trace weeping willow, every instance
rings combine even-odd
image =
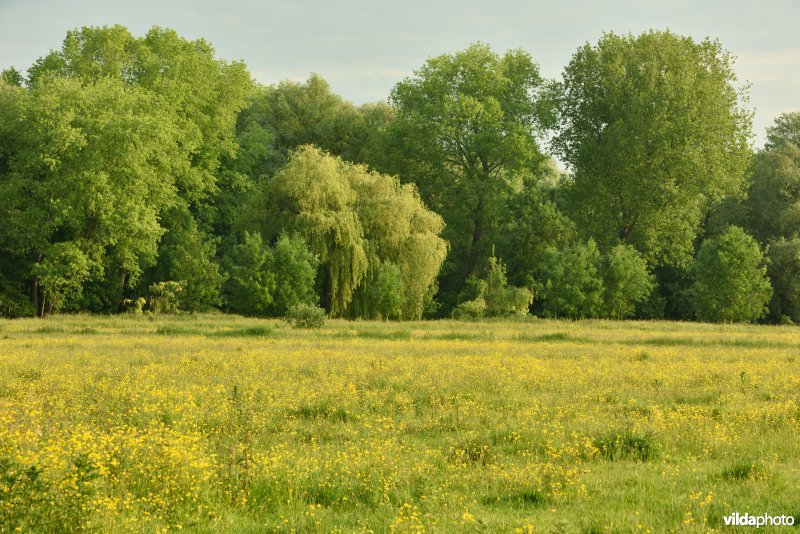
[[[309,247],[320,259],[322,300],[331,315],[370,318],[377,317],[377,306],[369,289],[385,263],[391,262],[400,267],[403,295],[402,318],[416,319],[422,316],[426,294],[431,290],[447,253],[447,243],[439,236],[444,227],[442,218],[425,207],[412,183],[401,185],[396,178],[371,172],[365,166],[348,163],[308,145],[297,149],[283,168],[271,178],[266,180],[243,213],[243,226],[260,232],[269,240],[284,230],[299,232],[306,240]]]

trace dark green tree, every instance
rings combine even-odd
[[[649,31],[638,36],[605,34],[595,46],[587,44],[578,50],[564,71],[557,108],[560,123],[551,146],[574,173],[570,193],[570,212],[584,234],[594,238],[604,251],[619,243],[634,245],[650,263],[688,265],[694,255],[694,240],[704,220],[725,198],[743,191],[750,157],[749,143],[752,114],[743,107],[746,95],[737,89],[732,57],[715,41],[705,40],[700,42],[668,32]]]
[[[747,214],[748,227],[756,238],[763,244],[782,237],[788,239],[800,237],[800,112],[782,114],[767,131],[767,141],[763,150],[757,154],[753,168],[752,180],[744,206]]]
[[[535,139],[544,115],[539,97],[543,84],[538,67],[526,52],[514,50],[499,56],[486,45],[479,43],[453,55],[443,55],[430,59],[412,76],[397,84],[389,99],[397,110],[397,119],[387,128],[393,153],[383,170],[400,175],[403,181],[416,183],[426,204],[443,216],[447,225],[444,234],[451,246],[451,254],[440,283],[445,299],[452,301],[461,290],[467,277],[483,269],[491,252],[491,246],[504,215],[506,198],[543,158]]]
[[[604,288],[600,270],[601,256],[595,242],[591,239],[587,242],[574,244],[561,250],[549,249],[544,260],[539,279],[539,295],[543,312],[546,316],[576,319],[597,317],[602,316]]]
[[[270,269],[275,277],[275,287],[271,309],[271,314],[275,316],[284,316],[290,308],[299,305],[317,305],[319,299],[316,293],[315,283],[318,265],[318,258],[310,251],[302,237],[296,234],[284,234],[280,235],[272,250]]]
[[[608,252],[602,259],[600,270],[604,287],[604,311],[602,315],[616,319],[628,318],[634,315],[637,305],[646,302],[655,285],[655,279],[649,272],[646,263],[640,254],[631,245],[617,245]]]
[[[269,316],[276,286],[276,277],[271,268],[272,260],[271,254],[268,248],[264,246],[261,236],[257,233],[245,232],[241,243],[234,245],[228,254],[223,258],[222,263],[223,270],[226,276],[222,289],[225,306],[231,312],[249,316]]]
[[[770,243],[768,250],[768,263],[767,274],[771,282],[774,292],[769,304],[770,318],[773,322],[787,322],[796,323],[800,322],[800,239],[787,240],[782,237]]]
[[[527,176],[523,179],[520,190],[510,195],[507,202],[507,211],[500,224],[500,229],[495,239],[497,254],[506,261],[508,274],[511,283],[518,286],[531,286],[537,277],[547,250],[551,248],[561,249],[575,242],[577,232],[574,224],[559,206],[563,201],[562,176],[551,158],[545,162],[542,170]]]
[[[764,258],[757,242],[741,228],[731,226],[717,238],[706,240],[701,247],[694,266],[694,282],[691,295],[697,319],[712,322],[749,322],[760,319],[767,311],[767,306],[773,291],[766,273],[768,268],[764,265]]]

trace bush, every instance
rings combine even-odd
[[[183,291],[183,287],[180,282],[172,281],[164,281],[152,284],[149,288],[150,296],[150,306],[153,313],[162,313],[173,314],[179,312],[180,296]]]
[[[533,294],[528,288],[509,287],[507,283],[506,270],[503,262],[492,256],[489,260],[489,270],[486,281],[483,297],[486,303],[486,315],[490,317],[506,317],[526,315],[533,299]]]
[[[467,283],[467,288],[461,297],[467,295],[475,297],[461,303],[453,309],[452,317],[458,319],[473,319],[483,317],[506,317],[526,315],[533,298],[533,293],[527,288],[508,287],[506,271],[502,261],[492,256],[489,260],[489,270],[485,280],[470,279]]]
[[[452,312],[452,318],[457,319],[478,319],[484,317],[486,314],[486,303],[482,296],[477,298],[460,304],[455,307]]]
[[[375,303],[376,309],[380,317],[384,319],[401,319],[403,307],[405,303],[404,294],[404,290],[400,268],[394,263],[390,262],[386,262],[381,265],[380,271],[370,289],[370,295]]]
[[[694,269],[694,282],[691,292],[691,298],[697,318],[702,321],[717,322],[750,322],[761,318],[767,311],[767,303],[771,299],[773,291],[766,273],[763,255],[756,241],[742,229],[731,225],[719,237],[704,241],[698,254]]]
[[[604,298],[604,314],[609,317],[617,319],[627,318],[633,315],[638,304],[646,303],[655,285],[653,276],[649,274],[646,262],[638,252],[631,245],[618,245],[602,258],[601,271],[605,289]]]
[[[325,310],[316,305],[304,304],[298,304],[292,306],[288,309],[284,320],[295,328],[305,328],[310,329],[317,328],[321,328],[324,324],[326,317]]]
[[[585,243],[579,243],[559,251],[551,248],[547,251],[540,279],[541,294],[544,314],[550,317],[563,317],[575,319],[598,317],[602,314],[604,286],[599,270],[601,258],[599,251],[592,239]]]

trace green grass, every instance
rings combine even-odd
[[[0,531],[150,531],[179,528],[199,532],[329,531],[540,532],[747,532],[722,524],[728,513],[800,514],[800,328],[787,326],[717,325],[693,323],[529,320],[472,322],[377,322],[330,320],[319,330],[297,330],[280,321],[217,315],[75,317],[0,321],[0,480],[9,490],[0,495]]]

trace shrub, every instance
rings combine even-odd
[[[698,254],[694,269],[694,282],[691,292],[691,299],[698,319],[702,321],[717,322],[750,322],[761,318],[767,311],[766,305],[772,296],[772,288],[766,274],[763,255],[756,241],[741,228],[730,226],[719,237],[704,241]]]
[[[472,279],[468,280],[467,288],[461,297],[463,299],[465,295],[474,296],[469,300],[461,303],[453,309],[452,318],[461,319],[488,317],[506,317],[526,315],[533,298],[533,293],[527,288],[508,287],[506,271],[502,261],[492,256],[489,260],[489,269],[485,280]]]
[[[370,289],[370,295],[375,303],[376,309],[381,318],[388,319],[401,319],[404,303],[404,289],[400,269],[395,263],[389,262],[384,262],[381,266],[380,270],[375,280]]]
[[[646,261],[631,245],[618,245],[603,257],[601,264],[601,272],[604,285],[604,315],[617,319],[627,318],[633,315],[637,305],[647,301],[654,286],[654,277],[648,273]]]
[[[173,314],[179,312],[180,296],[183,290],[183,286],[180,282],[172,281],[165,281],[151,284],[149,288],[150,296],[150,304],[151,310],[155,313],[162,313]]]
[[[486,315],[492,317],[505,317],[526,315],[533,299],[533,294],[528,288],[509,287],[507,283],[506,270],[503,262],[492,256],[489,260],[489,271],[487,275],[483,297],[486,302]]]
[[[452,317],[455,319],[478,319],[484,317],[486,314],[486,302],[482,297],[478,297],[475,299],[464,302],[455,307],[452,312]]]
[[[601,316],[603,304],[603,281],[598,267],[602,258],[594,241],[590,239],[587,243],[578,243],[562,250],[549,249],[546,254],[540,278],[541,295],[544,315],[551,317],[564,317],[575,319]]]
[[[316,305],[304,304],[297,304],[289,308],[284,319],[295,328],[305,328],[310,329],[317,328],[321,328],[324,324],[326,317],[325,310]]]

